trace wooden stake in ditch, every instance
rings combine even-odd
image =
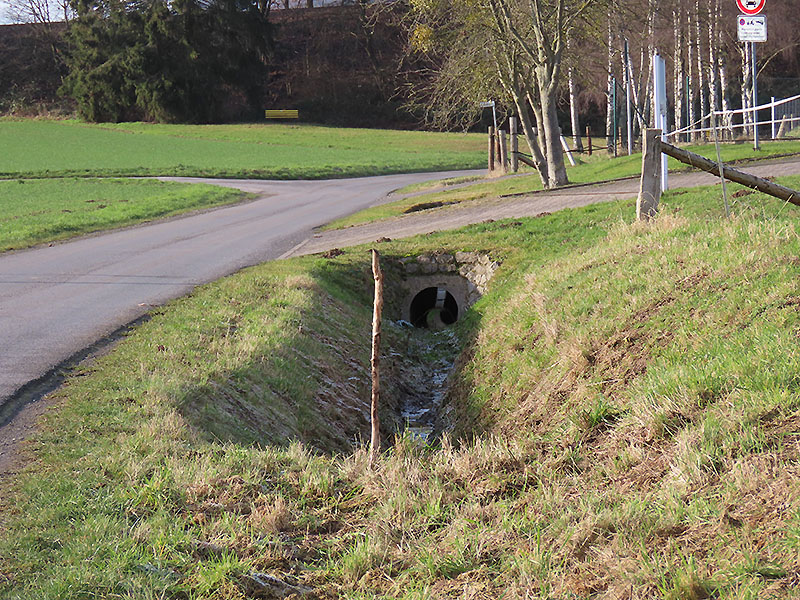
[[[518,144],[518,121],[517,117],[510,117],[510,156],[512,172],[517,173],[519,169]]]
[[[642,169],[639,194],[637,200],[637,220],[646,220],[657,216],[661,192],[661,129],[646,129],[643,136]]]
[[[371,467],[377,458],[380,451],[380,425],[378,409],[380,387],[379,372],[381,325],[381,319],[383,303],[383,276],[380,265],[378,252],[372,248],[372,267],[375,286],[372,331],[371,372],[372,383],[371,394],[371,436],[369,462]]]
[[[488,171],[491,172],[494,170],[495,164],[495,145],[494,140],[495,136],[494,127],[490,126],[488,129]]]

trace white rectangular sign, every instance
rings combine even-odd
[[[767,25],[766,16],[762,15],[754,16],[747,16],[741,15],[737,17],[738,29],[738,40],[741,42],[767,42]]]

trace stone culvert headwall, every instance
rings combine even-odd
[[[450,306],[453,299],[457,306],[456,320],[461,317],[466,309],[477,301],[486,291],[488,284],[499,264],[486,255],[475,252],[459,252],[453,253],[440,252],[407,257],[389,261],[388,272],[390,283],[387,287],[387,313],[392,318],[412,322],[412,304],[419,295],[432,288],[446,292]]]

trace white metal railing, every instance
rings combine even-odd
[[[685,127],[677,129],[666,134],[667,139],[682,135],[693,138],[698,134],[714,132],[712,117],[718,117],[721,121],[716,130],[728,131],[732,137],[737,130],[752,130],[754,126],[770,126],[771,139],[777,139],[785,136],[796,127],[800,125],[800,94],[780,100],[773,99],[768,103],[754,107],[732,110],[711,112]],[[758,121],[758,111],[770,110],[770,119]],[[703,123],[712,123],[710,127],[704,127]],[[734,118],[741,115],[740,119]]]

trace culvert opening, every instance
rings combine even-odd
[[[452,294],[443,287],[428,287],[416,294],[412,300],[409,311],[410,321],[413,326],[418,328],[439,329],[455,323],[459,316],[459,308],[458,303]]]

